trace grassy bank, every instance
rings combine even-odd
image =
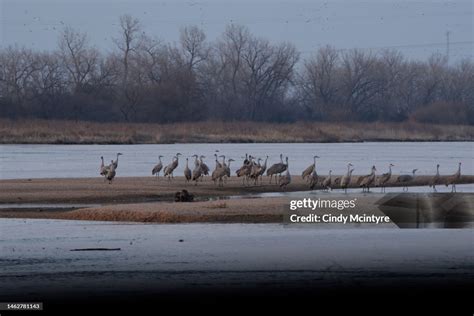
[[[119,144],[189,143],[231,143],[270,142],[276,143],[315,142],[348,142],[371,141],[470,141],[474,140],[474,126],[458,125],[437,125],[413,123],[335,123],[301,122],[283,124],[248,122],[206,122],[163,124],[125,123],[110,123],[32,120],[0,120],[0,143],[5,144]]]

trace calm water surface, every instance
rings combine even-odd
[[[140,145],[0,145],[0,179],[91,177],[97,176],[100,163],[100,156],[104,156],[106,163],[115,158],[116,152],[121,152],[117,176],[151,176],[151,171],[158,159],[158,155],[163,155],[164,166],[170,162],[173,155],[179,152],[183,154],[174,175],[181,175],[185,165],[185,157],[190,157],[190,164],[192,169],[193,154],[206,155],[205,161],[213,170],[214,166],[214,154],[216,150],[237,161],[230,166],[233,172],[241,165],[243,156],[247,153],[257,157],[269,156],[268,166],[279,161],[280,153],[289,157],[290,169],[291,174],[300,174],[312,161],[312,156],[318,155],[317,168],[319,174],[327,174],[330,169],[336,174],[344,174],[348,162],[352,162],[355,169],[354,174],[369,174],[371,166],[375,164],[378,169],[378,173],[387,172],[388,164],[394,163],[393,173],[397,174],[410,173],[412,169],[417,168],[420,175],[434,174],[437,162],[441,165],[440,174],[451,174],[456,171],[458,162],[463,162],[463,174],[474,174],[474,142],[369,142],[365,143],[340,143],[330,144],[310,143],[288,144],[184,144]]]

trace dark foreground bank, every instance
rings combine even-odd
[[[61,295],[61,287],[49,289],[55,294],[41,296],[44,310],[40,312],[23,312],[29,315],[65,315],[73,313],[92,314],[99,312],[124,315],[150,315],[159,314],[166,310],[177,312],[187,311],[224,314],[230,311],[242,313],[257,312],[304,312],[311,311],[317,314],[361,313],[383,315],[390,312],[405,313],[419,313],[420,315],[444,313],[451,315],[472,315],[472,293],[474,282],[464,279],[452,279],[439,276],[439,280],[425,280],[426,275],[403,276],[393,275],[384,278],[380,276],[375,280],[366,281],[364,285],[344,285],[354,279],[350,277],[340,278],[329,284],[319,284],[318,279],[310,279],[293,282],[286,279],[281,284],[264,281],[258,284],[250,281],[248,285],[236,289],[224,286],[220,287],[188,289],[181,288],[162,291],[142,285],[136,288],[130,288],[123,284],[126,290],[118,294],[100,292],[100,289],[84,287],[88,293],[76,295]],[[234,278],[251,281],[253,277],[263,277],[247,272],[244,279],[241,274],[234,274]],[[278,271],[264,276],[266,280],[278,280]],[[27,296],[13,296],[9,300],[26,302]],[[17,311],[1,313],[3,315],[13,315],[24,314]],[[366,276],[358,275],[362,280]],[[183,279],[188,275],[181,275]]]
[[[94,222],[1,219],[0,223],[3,235],[0,283],[0,301],[44,302],[44,315],[54,311],[66,314],[72,311],[92,314],[99,308],[136,315],[162,313],[164,308],[218,311],[222,314],[231,311],[297,311],[310,310],[316,313],[327,307],[332,311],[356,312],[369,311],[384,314],[389,311],[411,312],[448,311],[450,315],[457,315],[460,310],[469,311],[474,280],[472,266],[472,231],[467,229],[440,229],[402,230],[395,228],[344,229],[286,226],[271,224],[178,224],[174,225],[118,224]],[[77,249],[98,249],[114,249],[114,251],[78,251]]]

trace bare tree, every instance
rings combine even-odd
[[[232,89],[234,96],[238,95],[239,80],[238,75],[241,70],[242,59],[242,55],[247,44],[251,37],[249,30],[245,26],[231,24],[226,28],[219,46],[222,67],[227,69],[221,73],[225,75],[230,75],[230,80]]]
[[[121,61],[121,68],[122,78],[120,86],[120,104],[119,109],[126,121],[129,121],[136,117],[138,110],[137,108],[142,98],[141,83],[130,79],[134,70],[134,79],[142,80],[143,78],[142,74],[137,72],[141,71],[136,65],[136,56],[144,41],[143,33],[141,33],[141,28],[139,20],[129,15],[124,15],[120,17],[120,36],[113,39],[119,53],[118,57]]]
[[[38,68],[37,60],[34,53],[30,50],[22,48],[22,49],[8,47],[0,55],[0,64],[2,65],[0,69],[2,73],[1,77],[1,93],[5,99],[9,99],[9,101],[17,107],[16,114],[25,116],[26,112],[25,104],[28,99],[32,81],[32,75]]]
[[[350,108],[350,111],[359,115],[361,119],[373,119],[376,114],[374,106],[373,99],[379,91],[380,85],[375,71],[376,59],[372,53],[367,53],[357,50],[352,50],[342,55],[342,69],[340,81],[343,94],[341,100],[346,106]]]
[[[298,83],[301,96],[302,102],[309,112],[316,113],[316,118],[322,118],[323,113],[326,113],[332,109],[328,108],[335,105],[338,91],[337,78],[339,55],[336,49],[326,45],[326,47],[319,49],[317,53],[304,62],[302,71]]]
[[[215,119],[221,120],[290,121],[296,119],[330,120],[391,121],[414,120],[421,122],[456,124],[474,124],[474,65],[471,59],[449,64],[445,61],[445,56],[435,55],[426,60],[409,60],[395,50],[372,52],[357,50],[340,52],[331,47],[322,47],[299,65],[299,54],[293,45],[286,43],[277,44],[255,36],[244,26],[230,24],[216,41],[207,42],[205,33],[195,25],[182,28],[177,43],[164,43],[144,33],[138,20],[129,15],[120,17],[119,35],[114,39],[115,49],[112,53],[102,54],[88,43],[87,35],[69,27],[64,29],[58,39],[58,48],[52,52],[36,52],[25,48],[11,47],[0,49],[0,117],[38,117],[52,119],[170,122]]]
[[[137,53],[138,53],[138,65],[146,75],[147,81],[152,85],[156,85],[161,83],[169,69],[167,69],[168,62],[168,57],[167,47],[161,43],[158,39],[149,38],[144,35],[143,41],[140,48]]]
[[[209,54],[209,46],[205,43],[206,37],[204,32],[196,26],[186,27],[180,30],[180,42],[182,51],[186,61],[186,64],[189,70],[190,71],[194,70],[196,66],[200,64],[202,61],[206,60]]]
[[[86,34],[76,31],[70,27],[66,27],[60,35],[59,44],[59,53],[64,66],[67,71],[75,92],[81,92],[85,87],[91,81],[97,70],[97,66],[99,58],[99,53],[95,48],[89,47],[87,36]]]
[[[458,63],[448,70],[448,77],[445,82],[443,92],[443,99],[445,99],[454,102],[461,102],[469,105],[474,107],[474,65],[471,60],[465,59]]]
[[[398,51],[392,50],[383,50],[380,54],[380,56],[376,62],[376,66],[375,73],[377,73],[377,79],[379,83],[378,90],[375,101],[380,109],[379,114],[379,119],[396,120],[403,120],[407,118],[408,108],[404,107],[399,94],[400,90],[400,86],[405,77],[403,70],[404,58]]]
[[[420,90],[423,105],[427,105],[438,100],[439,95],[440,91],[440,86],[445,79],[445,72],[447,64],[446,56],[438,54],[433,54],[428,60],[428,62],[424,65],[423,69],[422,80]]]
[[[287,87],[293,76],[295,63],[298,61],[299,55],[293,45],[286,43],[279,45],[272,45],[266,40],[253,37],[244,26],[229,25],[218,45],[218,63],[214,62],[214,72],[220,79],[221,102],[227,105],[227,115],[241,119],[262,119],[265,115],[265,111],[271,112],[269,107],[272,103],[276,106],[277,101],[284,98]]]
[[[277,99],[285,97],[286,89],[293,76],[294,66],[298,60],[299,56],[294,47],[290,44],[282,44],[278,46],[271,45],[268,41],[252,38],[248,43],[243,54],[243,59],[245,63],[244,71],[245,75],[243,79],[245,83],[248,101],[247,110],[248,115],[247,119],[252,120],[261,119],[264,115],[265,111],[272,111],[271,106]]]
[[[32,75],[32,92],[38,104],[38,109],[34,109],[31,111],[41,117],[47,119],[64,115],[64,111],[60,111],[61,98],[66,94],[68,84],[63,75],[63,67],[60,60],[53,54],[43,53],[37,56],[38,69]]]

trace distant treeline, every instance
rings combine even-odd
[[[214,120],[286,122],[306,120],[319,121],[404,121],[409,120],[426,123],[474,124],[474,61],[470,59],[448,64],[445,56],[434,55],[425,61],[409,60],[398,51],[390,50],[371,52],[360,50],[340,51],[328,46],[320,49],[304,59],[290,42],[275,44],[251,34],[246,27],[230,24],[216,41],[208,42],[202,30],[194,26],[182,28],[177,43],[164,43],[143,32],[139,21],[128,15],[120,17],[120,28],[114,40],[113,50],[106,54],[91,46],[86,35],[71,28],[62,30],[56,51],[39,52],[19,47],[9,47],[0,50],[0,117],[101,121],[153,122],[163,123]]]

